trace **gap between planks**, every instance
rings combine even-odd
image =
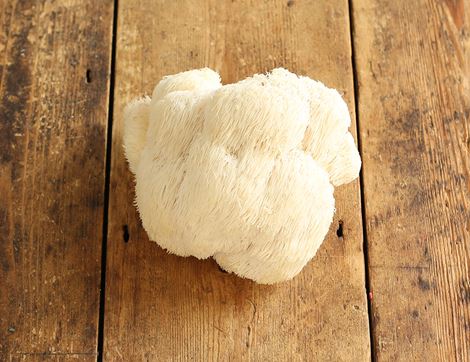
[[[369,269],[370,263],[368,249],[367,226],[367,219],[365,207],[364,190],[364,184],[363,169],[364,165],[362,163],[359,178],[360,202],[362,222],[363,244],[364,268],[364,282],[367,295],[367,309],[369,328],[370,357],[372,361],[376,361],[377,357],[375,352],[374,335],[374,330],[371,301],[373,297],[373,293],[370,288],[370,278]],[[350,35],[351,57],[351,65],[353,81],[354,101],[355,114],[356,118],[357,142],[358,149],[362,160],[363,154],[361,139],[361,134],[359,106],[359,88],[357,75],[354,39],[354,31],[353,0],[348,0],[349,25]]]
[[[113,115],[114,107],[115,62],[116,58],[117,23],[118,19],[118,0],[114,0],[111,47],[110,78],[109,87],[108,110],[106,146],[105,167],[105,185],[104,192],[103,215],[101,270],[100,290],[99,311],[98,336],[97,347],[97,362],[103,361],[104,329],[105,304],[106,294],[106,273],[108,221],[109,200],[110,180],[111,166],[112,144]]]

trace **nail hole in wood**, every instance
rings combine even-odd
[[[337,237],[339,238],[343,238],[343,221],[341,220],[339,220],[339,223],[338,228],[336,232]]]
[[[91,71],[92,70],[88,69],[86,71],[86,82],[87,84],[91,83],[92,79],[91,78]]]
[[[129,231],[128,229],[128,225],[124,225],[122,226],[123,232],[123,239],[126,244],[129,241],[130,237]]]
[[[288,0],[287,2],[287,6],[290,7],[294,5],[294,0]]]

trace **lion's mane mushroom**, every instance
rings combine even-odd
[[[182,256],[213,257],[222,268],[260,283],[274,283],[293,278],[316,253],[330,226],[334,212],[334,187],[351,181],[358,176],[361,160],[349,130],[350,118],[347,106],[337,91],[307,77],[300,77],[282,68],[276,69],[266,75],[258,74],[234,84],[222,85],[216,72],[206,68],[164,77],[156,86],[151,98],[147,97],[131,102],[124,111],[124,146],[129,165],[136,178],[136,202],[144,227],[150,238],[169,252]]]

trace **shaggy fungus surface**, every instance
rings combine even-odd
[[[140,98],[130,103],[124,111],[124,143],[125,153],[136,182],[136,202],[143,225],[150,238],[169,252],[182,256],[213,257],[223,269],[260,283],[275,283],[293,278],[313,258],[328,231],[335,210],[334,187],[354,180],[358,175],[361,163],[353,138],[349,131],[350,119],[347,105],[337,91],[307,77],[298,76],[282,68],[275,69],[267,74],[258,74],[233,84],[222,85],[216,72],[206,68],[164,77],[156,86],[151,97]]]

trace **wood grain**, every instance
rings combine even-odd
[[[168,360],[228,361],[251,360],[270,361],[301,360],[364,361],[369,359],[369,338],[364,280],[359,183],[355,182],[336,191],[337,214],[327,239],[315,259],[292,281],[273,286],[261,286],[222,272],[212,260],[203,261],[169,255],[147,238],[133,204],[134,183],[122,153],[122,111],[125,104],[134,97],[149,93],[162,76],[193,68],[208,66],[219,71],[225,83],[234,82],[256,72],[262,72],[277,66],[287,67],[296,72],[314,77],[343,92],[353,113],[354,98],[347,0],[317,2],[307,1],[148,1],[120,1],[118,12],[116,76],[110,194],[104,345],[105,360],[113,361]],[[335,235],[340,219],[343,223],[343,237]]]
[[[469,361],[470,355],[470,90],[470,1],[453,0],[443,1],[420,1],[353,0],[354,40],[358,81],[359,118],[362,144],[365,204],[370,270],[370,283],[373,293],[372,307],[375,354],[378,361],[452,361]]]
[[[7,1],[0,2],[0,355],[0,361],[35,360],[95,360],[97,352],[101,245],[102,235],[104,176],[109,72],[113,1],[64,1],[60,2],[40,1]]]

